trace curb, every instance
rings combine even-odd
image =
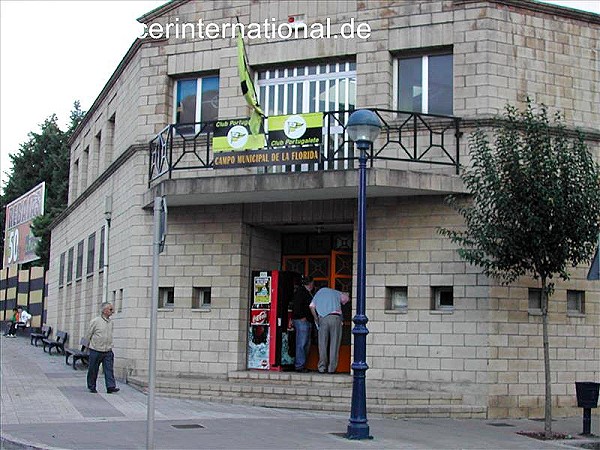
[[[67,450],[60,447],[53,447],[43,444],[36,442],[25,440],[3,432],[0,436],[0,443],[6,443],[10,444],[19,448],[30,450]],[[1,446],[4,448],[4,445]]]

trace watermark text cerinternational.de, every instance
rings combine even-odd
[[[139,38],[162,39],[166,38],[187,39],[214,39],[235,38],[239,32],[243,38],[254,39],[296,39],[300,38],[321,39],[337,38],[348,39],[358,38],[367,40],[371,34],[371,26],[365,22],[355,22],[354,18],[341,24],[339,34],[332,34],[331,29],[331,19],[327,18],[325,23],[316,22],[311,24],[276,23],[276,18],[266,19],[262,22],[255,22],[247,24],[237,23],[225,23],[219,24],[211,22],[205,24],[201,18],[196,22],[180,22],[177,17],[174,22],[168,22],[164,24],[156,22],[149,24],[143,24],[144,29]]]

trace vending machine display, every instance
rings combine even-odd
[[[282,370],[288,367],[293,367],[294,361],[294,331],[292,327],[291,315],[290,311],[292,304],[295,282],[299,276],[295,272],[273,271],[257,271],[252,273],[252,292],[249,331],[248,338],[248,368],[263,370]]]

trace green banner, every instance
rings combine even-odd
[[[220,121],[216,123],[213,137],[214,168],[228,168],[258,166],[289,165],[309,163],[314,163],[320,161],[320,148],[322,141],[322,133],[323,113],[309,113],[268,117],[269,135],[269,146],[266,145],[264,132],[261,128],[261,134],[252,135],[250,131],[249,119],[237,119]]]
[[[212,144],[214,153],[238,151],[247,150],[262,149],[266,144],[264,132],[261,128],[259,134],[251,134],[249,128],[249,119],[244,119],[221,120],[216,123],[213,135]]]
[[[241,34],[238,33],[237,38],[238,60],[238,69],[242,93],[248,105],[252,107],[251,117],[249,121],[249,128],[252,135],[257,135],[264,116],[264,113],[259,106],[252,78],[249,72],[244,43]]]
[[[316,113],[296,114],[290,115],[274,116],[268,117],[269,143],[269,147],[298,146],[304,146],[308,145],[317,147],[321,144],[322,138],[323,112]]]

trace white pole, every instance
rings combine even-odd
[[[152,282],[150,328],[149,359],[149,367],[148,371],[149,375],[148,387],[147,414],[147,449],[154,449],[154,432],[153,428],[154,422],[155,380],[156,358],[157,324],[158,292],[159,266],[159,248],[161,239],[160,230],[160,215],[162,207],[162,201],[161,197],[155,197],[154,202],[154,219],[153,223],[154,227],[152,268]]]
[[[104,247],[102,250],[104,254],[103,261],[104,259],[103,266],[104,288],[102,296],[102,303],[108,302],[108,287],[109,255],[109,246],[110,224],[110,219],[107,217],[105,217],[105,226]]]
[[[112,214],[112,195],[107,195],[105,198],[105,203],[104,212],[105,222],[104,245],[102,251],[104,256],[103,261],[103,267],[104,287],[102,295],[102,302],[104,303],[108,302],[108,294],[109,258],[109,243],[110,229]]]

